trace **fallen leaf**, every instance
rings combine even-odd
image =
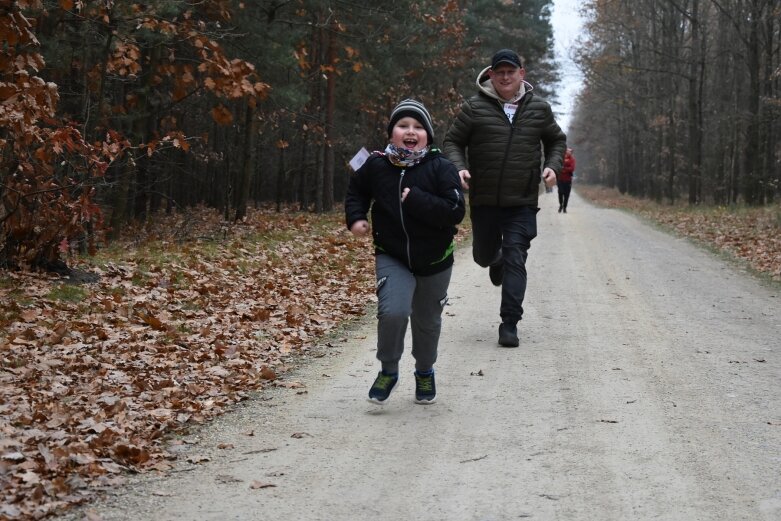
[[[104,521],[104,519],[97,511],[89,509],[85,514],[85,520],[88,521]]]
[[[270,483],[266,483],[255,480],[250,483],[249,489],[261,489],[265,488],[276,487],[277,485]]]
[[[277,377],[276,373],[270,368],[267,366],[263,366],[261,369],[260,373],[261,377],[265,380],[275,380]]]

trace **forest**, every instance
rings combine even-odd
[[[250,209],[269,203],[279,210],[329,211],[339,206],[349,175],[349,159],[361,148],[383,148],[385,117],[399,99],[415,96],[429,106],[441,139],[464,96],[473,94],[475,76],[498,48],[513,47],[521,54],[535,92],[555,102],[559,76],[550,21],[551,0],[402,0],[394,3],[310,0],[154,0],[142,3],[110,0],[1,0],[0,5],[0,211],[0,266],[57,268],[70,253],[92,253],[119,236],[130,223],[153,223],[156,215],[200,206],[219,209],[226,222],[240,222]],[[781,0],[591,0],[580,7],[587,26],[572,53],[585,77],[569,131],[569,142],[577,151],[580,181],[618,188],[622,193],[673,203],[682,199],[690,204],[765,205],[777,200],[781,175]]]
[[[671,203],[681,199],[689,204],[762,206],[777,203],[781,181],[781,4],[780,0],[636,0],[631,2],[604,0],[587,4],[587,32],[574,55],[586,78],[568,138],[579,151],[578,158],[589,167],[583,178],[634,196]]]
[[[478,71],[505,42],[516,42],[542,93],[550,93],[555,81],[549,1],[505,2],[421,1],[377,2],[282,0],[243,2],[227,0],[154,0],[150,2],[51,0],[5,0],[0,3],[0,36],[5,42],[0,55],[2,118],[0,169],[0,263],[9,266],[50,266],[70,251],[90,252],[118,236],[129,222],[152,222],[157,211],[171,212],[198,205],[219,209],[227,221],[241,221],[251,207],[268,202],[284,208],[321,212],[334,208],[343,196],[349,173],[348,160],[361,148],[384,148],[386,116],[400,99],[413,96],[427,104],[443,134],[464,93],[468,93]]]

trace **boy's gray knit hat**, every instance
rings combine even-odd
[[[398,104],[393,110],[390,116],[390,120],[387,129],[389,138],[391,136],[393,128],[398,121],[404,117],[412,117],[421,123],[424,127],[428,136],[428,144],[431,145],[434,139],[434,134],[432,120],[430,114],[422,103],[413,99],[405,99]]]

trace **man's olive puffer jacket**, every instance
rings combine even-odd
[[[525,84],[526,94],[519,100],[514,119],[511,123],[503,110],[503,102],[489,91],[484,89],[464,102],[457,117],[445,137],[443,151],[459,170],[469,170],[471,176],[469,194],[471,206],[537,206],[539,186],[542,169],[549,167],[558,174],[561,169],[566,146],[566,137],[554,119],[550,105],[543,99],[533,94],[531,85]]]

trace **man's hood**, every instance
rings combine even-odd
[[[524,80],[522,82],[521,87],[517,95],[512,100],[504,100],[499,96],[494,87],[488,74],[488,71],[492,68],[489,66],[483,69],[478,75],[476,81],[476,85],[479,91],[491,98],[495,99],[503,103],[506,102],[516,102],[522,98],[526,93],[533,90],[533,86]]]

